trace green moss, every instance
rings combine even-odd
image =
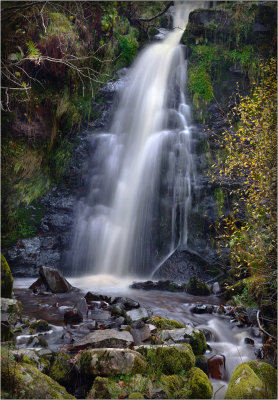
[[[49,331],[51,329],[47,321],[43,320],[38,320],[30,324],[30,329],[32,329],[36,332],[42,332]]]
[[[8,263],[7,262],[5,257],[1,254],[1,296],[5,298],[12,298],[13,286],[13,277]]]
[[[59,354],[55,361],[50,369],[50,377],[59,383],[67,388],[71,386],[73,377],[73,370],[72,366],[69,362],[72,358],[66,354]]]
[[[93,396],[93,398],[102,399],[107,399],[111,398],[108,388],[108,378],[98,377],[96,377],[92,388],[89,394]]]
[[[176,374],[182,371],[187,371],[192,368],[195,363],[195,357],[190,345],[184,344],[183,350],[179,348],[173,347],[160,347],[153,349],[148,350],[147,355],[147,361],[150,363],[151,367],[167,375]]]
[[[138,392],[134,392],[130,394],[128,398],[131,399],[144,399],[144,395],[142,393]]]
[[[203,281],[201,281],[195,277],[191,277],[187,284],[186,289],[187,292],[194,295],[204,295],[202,296],[208,295],[212,292],[211,291],[208,285]]]
[[[191,393],[189,398],[194,399],[211,399],[213,394],[213,388],[211,383],[206,374],[200,369],[196,367],[194,367],[187,373],[186,378],[188,381],[188,385]]]
[[[205,353],[207,348],[206,340],[205,336],[203,332],[199,330],[199,331],[192,332],[194,333],[190,336],[190,342],[189,342],[195,355],[201,355]]]
[[[228,399],[277,399],[277,371],[270,365],[262,362],[254,361],[240,364],[234,371],[230,380],[225,398]]]
[[[32,358],[28,356],[24,355],[23,356],[21,362],[25,364],[35,365],[33,366],[37,367],[38,366],[38,362]]]
[[[67,34],[67,37],[72,38],[74,38],[73,28],[71,23],[68,19],[64,14],[55,12],[51,12],[50,14],[49,12],[50,24],[48,30],[49,33],[54,34],[61,35],[59,34],[63,33]]]
[[[138,356],[139,357],[136,357],[134,361],[134,365],[132,370],[132,374],[140,374],[145,372],[146,370],[146,364],[144,359],[142,359]]]
[[[188,389],[184,387],[185,385],[185,381],[184,377],[176,375],[172,375],[168,376],[162,376],[160,380],[160,382],[167,395],[168,399],[173,399],[188,398]],[[184,392],[187,391],[187,393]]]
[[[161,319],[152,319],[152,324],[154,324],[157,328],[161,330],[174,329],[184,328],[187,327],[183,324],[177,321],[163,318],[159,318]]]

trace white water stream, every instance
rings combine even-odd
[[[185,97],[187,74],[187,64],[182,47],[179,43],[188,21],[189,14],[192,10],[201,6],[201,2],[177,3],[174,20],[174,29],[160,42],[152,44],[140,53],[130,70],[112,126],[110,134],[95,135],[92,140],[95,153],[98,173],[93,172],[90,187],[90,192],[86,199],[80,202],[75,225],[72,256],[72,272],[112,274],[116,276],[136,275],[149,276],[157,265],[180,244],[187,245],[188,229],[187,223],[195,177],[192,150],[192,128],[190,118],[190,109]]]

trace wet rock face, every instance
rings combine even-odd
[[[153,275],[153,279],[167,279],[169,280],[186,282],[193,276],[203,279],[209,279],[212,277],[207,273],[203,271],[208,269],[208,264],[206,260],[202,257],[196,253],[188,250],[177,249],[159,268]]]

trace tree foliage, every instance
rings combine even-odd
[[[249,96],[240,96],[230,116],[230,129],[224,132],[222,146],[225,158],[214,164],[211,175],[213,179],[231,187],[230,195],[234,198],[232,213],[224,219],[224,227],[222,233],[222,237],[230,248],[231,263],[236,277],[251,276],[252,280],[245,288],[252,299],[256,300],[260,306],[274,303],[276,295],[276,219],[277,215],[276,204],[276,189],[277,177],[276,173],[277,129],[277,97],[276,60],[272,58],[268,63],[260,63],[260,70],[261,78],[258,84],[254,83]]]

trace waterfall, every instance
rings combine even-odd
[[[186,100],[185,94],[187,75],[187,64],[182,47],[179,43],[188,21],[189,13],[201,4],[196,2],[188,2],[175,5],[174,29],[160,42],[150,45],[140,53],[130,70],[121,97],[118,109],[115,113],[110,134],[92,134],[93,163],[89,193],[87,197],[79,202],[77,213],[72,250],[73,272],[113,274],[117,276],[136,275],[146,276],[151,274],[156,265],[179,245],[186,245],[188,238],[188,216],[191,206],[192,188],[194,184],[194,158],[192,154],[192,128],[190,118],[190,108]]]

